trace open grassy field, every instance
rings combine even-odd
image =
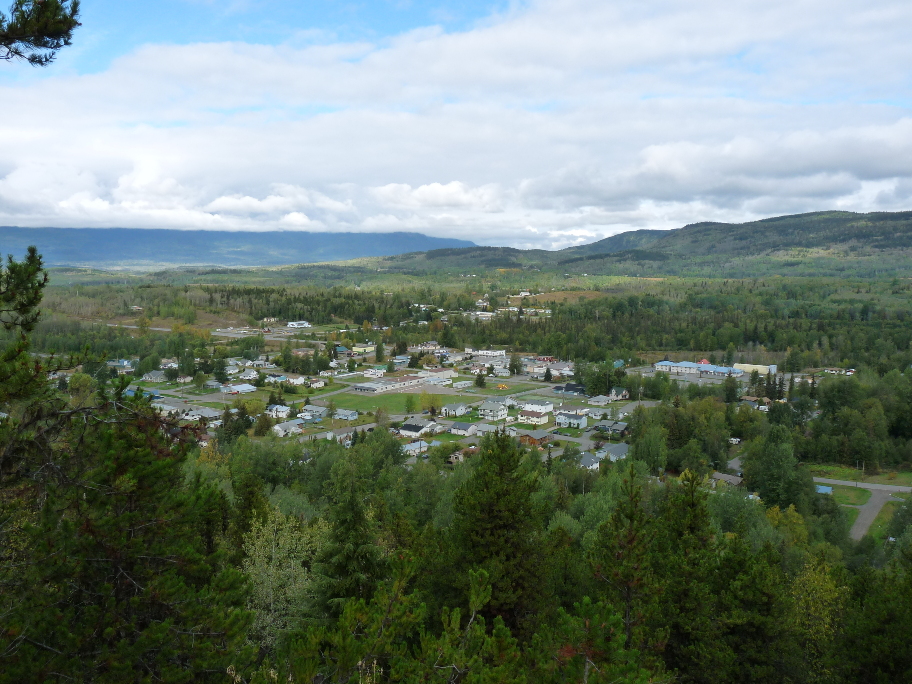
[[[878,544],[882,544],[885,540],[887,527],[894,514],[896,509],[901,503],[889,501],[884,506],[872,524],[868,532],[875,540]]]
[[[414,394],[379,394],[375,395],[347,392],[335,395],[331,398],[339,408],[357,410],[362,412],[375,411],[381,407],[390,414],[405,414],[406,396],[413,396],[416,409],[420,406],[419,396]]]
[[[837,465],[810,464],[809,469],[812,475],[816,477],[873,483],[878,484],[886,484],[908,486],[912,486],[912,472],[883,473],[875,476],[865,473],[861,470],[845,466]]]
[[[865,504],[872,495],[868,489],[837,485],[836,484],[833,488],[833,496],[837,503],[841,505],[850,505],[859,506]]]
[[[845,513],[848,520],[849,530],[853,526],[860,512],[859,508],[845,507],[843,509]]]
[[[472,388],[477,390],[479,394],[491,396],[502,396],[515,394],[536,389],[541,386],[537,384],[517,382],[512,382],[509,380],[499,381],[489,378],[486,381],[488,385],[484,388]],[[497,389],[498,385],[504,385],[508,389]]]

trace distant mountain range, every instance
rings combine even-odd
[[[84,266],[102,269],[122,268],[143,271],[199,267],[257,267],[302,265],[294,274],[298,278],[328,277],[384,272],[421,275],[427,273],[460,274],[501,269],[555,271],[568,274],[637,275],[688,275],[738,277],[770,275],[887,276],[912,277],[912,212],[884,213],[817,212],[771,218],[742,224],[703,222],[671,230],[634,230],[588,244],[555,251],[478,246],[469,241],[431,237],[416,233],[366,233],[240,232],[119,229],[0,228],[0,253],[22,254],[28,245],[36,244],[50,266]],[[318,262],[335,262],[325,267],[305,266]]]
[[[912,274],[912,212],[885,213],[816,212],[772,218],[740,224],[704,222],[670,230],[640,230],[623,233],[592,243],[554,251],[475,246],[461,249],[437,249],[418,254],[403,254],[377,260],[377,267],[393,271],[412,272],[435,271],[463,272],[475,269],[524,269],[557,270],[572,274],[643,275],[716,275],[731,277],[777,274],[800,275],[844,275],[875,276]]]
[[[465,240],[431,237],[417,233],[336,233],[193,231],[154,229],[34,228],[0,227],[0,253],[21,256],[29,245],[36,245],[47,266],[82,266],[105,269],[115,268],[150,269],[196,266],[251,267],[347,260],[391,255],[442,248],[472,247],[474,243]]]

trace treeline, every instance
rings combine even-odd
[[[886,546],[849,541],[846,519],[827,497],[815,493],[795,448],[806,428],[772,421],[759,412],[715,396],[676,394],[656,408],[633,414],[630,458],[595,471],[580,467],[580,452],[525,449],[504,433],[488,436],[467,460],[449,459],[455,445],[442,445],[409,464],[397,440],[381,424],[347,449],[335,441],[251,440],[241,434],[202,445],[194,431],[157,418],[144,398],[124,396],[125,380],[113,386],[100,379],[94,395],[70,396],[58,392],[27,348],[40,288],[40,262],[33,257],[10,278],[14,328],[22,332],[0,359],[0,527],[0,682],[62,681],[405,682],[772,682],[906,682],[911,674],[912,504],[899,509]],[[729,436],[742,436],[744,474],[758,501],[739,489],[714,488],[703,474],[727,460]],[[819,387],[823,415],[840,416],[842,391]],[[862,375],[863,402],[887,389]]]

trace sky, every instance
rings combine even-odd
[[[912,208],[912,3],[900,0],[676,0],[564,0],[512,1],[310,0],[82,0],[82,26],[51,66],[41,69],[19,62],[0,62],[0,225],[364,232],[411,231],[485,244],[556,249],[639,228],[674,228],[700,221],[740,221],[817,210],[892,211]]]

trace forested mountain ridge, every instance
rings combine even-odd
[[[740,224],[704,222],[669,230],[641,230],[622,233],[596,242],[555,251],[486,247],[434,250],[424,253],[405,254],[372,261],[378,267],[394,271],[419,272],[503,268],[530,269],[609,275],[672,275],[746,277],[769,275],[843,275],[892,277],[909,275],[912,265],[912,212],[858,214],[850,212],[830,211],[776,217]]]

